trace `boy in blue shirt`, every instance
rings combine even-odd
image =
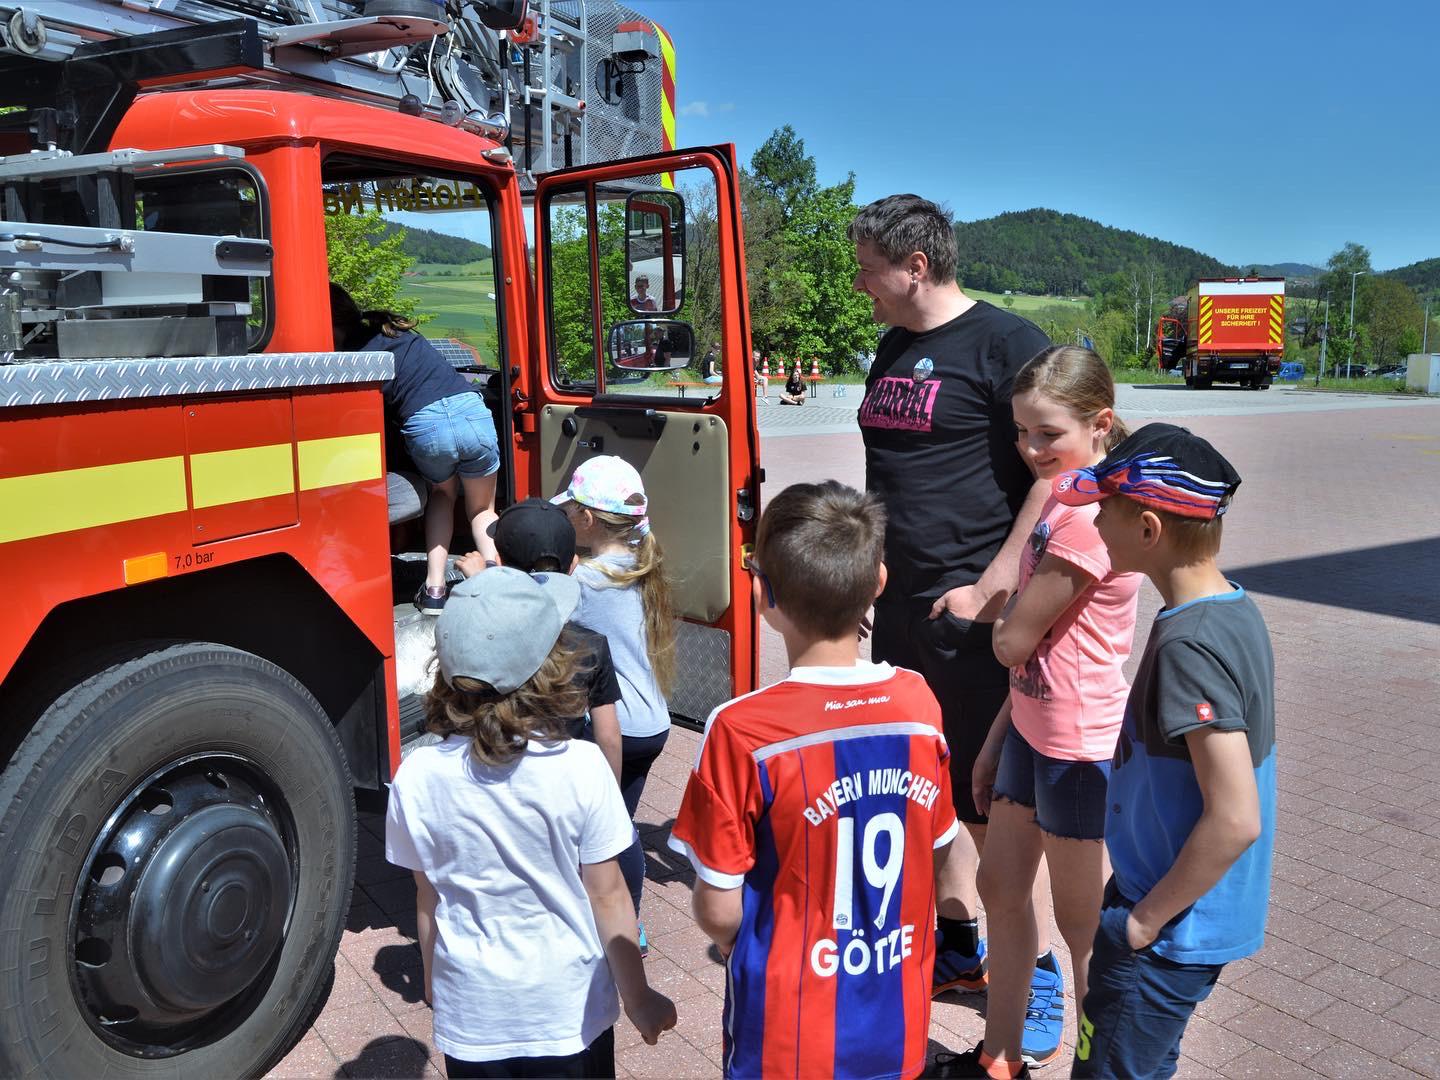
[[[1114,869],[1102,910],[1074,1058],[1075,1077],[1169,1077],[1175,1073],[1181,1037],[1197,1004],[1208,996],[1225,964],[1256,952],[1263,946],[1275,822],[1274,673],[1269,634],[1257,607],[1241,588],[1226,580],[1216,565],[1222,519],[1241,477],[1207,441],[1173,425],[1151,424],[1136,431],[1098,465],[1057,476],[1053,487],[1059,501],[1073,505],[1105,500],[1095,523],[1116,570],[1146,573],[1164,599],[1136,674],[1112,766],[1105,840]]]

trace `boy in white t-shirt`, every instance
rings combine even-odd
[[[616,859],[633,841],[633,828],[611,772],[597,746],[566,738],[566,720],[585,709],[585,689],[575,677],[579,657],[560,637],[579,600],[579,587],[571,577],[494,567],[455,586],[435,628],[439,671],[426,703],[427,727],[445,741],[413,752],[399,768],[390,791],[386,836],[387,859],[414,872],[417,886],[417,920],[427,995],[434,1008],[434,1040],[452,1077],[615,1076],[613,1026],[618,1016],[617,985],[628,1015],[650,1045],[677,1021],[672,1001],[648,987],[637,944],[634,911]]]

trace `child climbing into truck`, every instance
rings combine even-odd
[[[387,351],[394,355],[395,376],[381,387],[388,418],[398,425],[414,465],[429,484],[425,513],[426,579],[415,596],[414,605],[425,615],[439,615],[446,602],[445,572],[454,525],[455,501],[462,490],[476,546],[488,562],[496,561],[494,543],[485,531],[494,518],[496,478],[500,463],[494,418],[475,389],[414,329],[417,323],[388,310],[362,311],[344,287],[332,282],[329,289],[335,349]]]

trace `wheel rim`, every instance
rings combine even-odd
[[[102,828],[83,867],[71,920],[71,973],[76,996],[90,1025],[105,1041],[132,1055],[150,1058],[174,1055],[223,1037],[244,1018],[273,973],[294,904],[297,880],[293,823],[283,799],[257,766],[236,755],[197,755],[164,767],[133,788]]]

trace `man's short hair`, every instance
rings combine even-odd
[[[776,604],[799,629],[830,641],[852,635],[876,595],[884,546],[885,514],[879,499],[832,480],[817,484],[803,483],[789,486],[768,502],[757,531],[756,562],[768,580]]]
[[[878,200],[863,208],[850,223],[846,235],[854,243],[868,242],[876,247],[892,265],[898,265],[916,251],[922,252],[928,260],[928,279],[935,284],[944,284],[956,280],[958,252],[952,217],[944,207],[914,194],[896,194]]]

